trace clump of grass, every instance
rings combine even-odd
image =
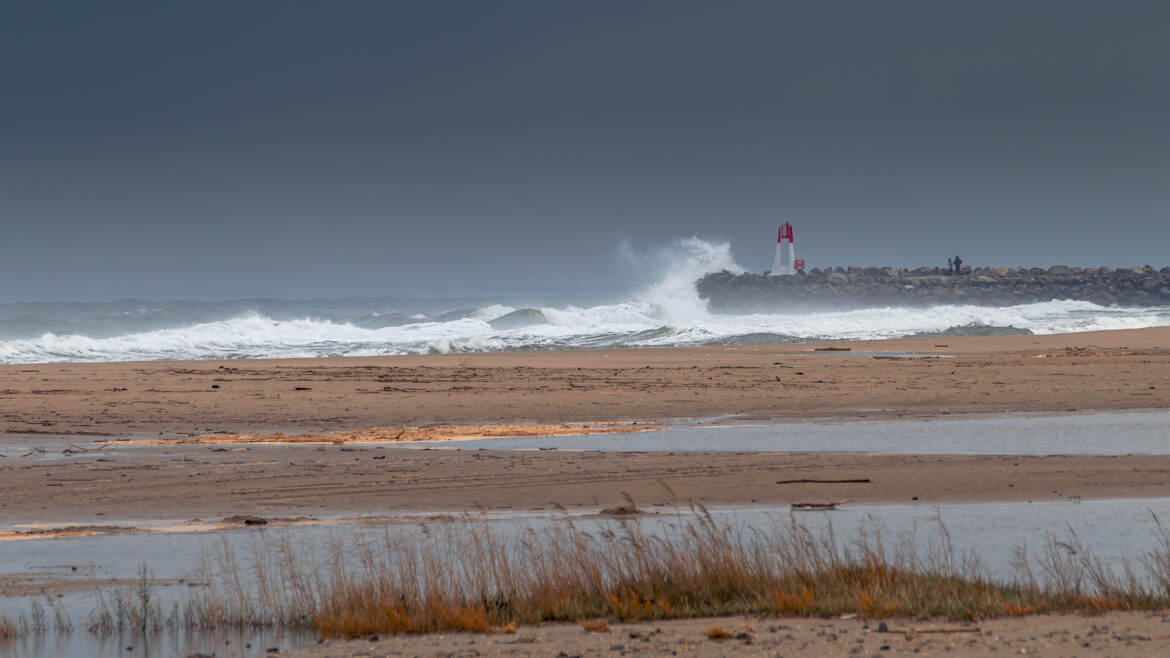
[[[109,592],[95,585],[96,606],[89,619],[89,630],[94,633],[105,634],[133,631],[144,634],[148,632],[161,630],[166,623],[160,604],[154,595],[146,564],[140,568],[138,579],[131,588],[114,590]]]
[[[705,635],[708,639],[717,640],[729,639],[733,637],[733,633],[725,628],[719,627],[711,627],[705,633]]]
[[[338,539],[326,551],[296,551],[286,537],[274,545],[253,544],[251,564],[244,566],[226,544],[206,560],[202,579],[212,583],[187,602],[184,619],[189,627],[256,626],[295,626],[315,628],[328,637],[356,637],[375,633],[484,632],[546,621],[618,620],[623,621],[747,614],[830,616],[853,613],[868,617],[942,617],[967,620],[1011,615],[1166,608],[1170,603],[1170,536],[1162,529],[1165,545],[1144,558],[1155,584],[1136,576],[1128,565],[1119,577],[1080,546],[1074,533],[1068,542],[1050,541],[1034,568],[1023,554],[1019,577],[1006,581],[987,578],[974,556],[956,554],[943,526],[925,548],[912,541],[890,545],[876,528],[863,531],[857,540],[843,546],[831,529],[816,534],[792,518],[763,530],[718,520],[700,506],[693,517],[679,516],[672,528],[650,533],[637,518],[584,527],[567,516],[547,529],[497,537],[491,523],[471,519],[409,534],[389,532]]]
[[[584,620],[579,623],[586,632],[595,632],[600,633],[605,632],[609,632],[610,629],[607,620],[603,619],[596,620]]]
[[[0,641],[11,640],[33,633],[43,633],[54,630],[60,632],[68,632],[72,630],[72,622],[61,601],[51,595],[46,594],[43,600],[34,597],[29,603],[29,614],[21,613],[15,618],[0,615]]]
[[[19,624],[7,617],[0,617],[0,641],[5,641],[15,639],[19,637],[23,634],[22,630]]]
[[[42,633],[52,630],[67,632],[72,630],[72,623],[69,616],[60,601],[51,595],[46,594],[43,601],[34,597],[29,603],[29,615],[20,614],[18,619],[14,621],[9,619],[4,620],[16,630],[16,635],[22,635],[28,633]]]

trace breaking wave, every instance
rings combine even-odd
[[[732,258],[728,245],[688,239],[637,257],[657,266],[651,285],[610,304],[547,303],[540,305],[510,305],[487,299],[475,306],[445,306],[433,299],[421,310],[408,301],[382,303],[382,309],[368,299],[290,302],[153,305],[127,302],[87,310],[76,305],[35,305],[0,305],[0,363],[265,358],[386,355],[512,350],[613,348],[617,347],[754,344],[833,339],[875,339],[914,336],[982,335],[1027,332],[1043,334],[1170,325],[1169,308],[1115,308],[1079,301],[1056,301],[999,308],[961,305],[920,308],[880,308],[840,311],[727,315],[711,313],[695,291],[694,282],[705,273],[720,270],[743,271]]]

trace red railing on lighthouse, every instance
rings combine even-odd
[[[793,243],[793,227],[788,223],[781,225],[779,229],[778,243],[787,240],[789,243]]]

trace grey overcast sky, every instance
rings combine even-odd
[[[557,288],[602,289],[622,286],[621,243],[637,251],[687,236],[730,242],[738,263],[755,271],[769,267],[777,223],[794,222],[798,251],[813,267],[828,264],[938,264],[957,250],[970,264],[1170,264],[1170,3],[1093,0],[777,2],[420,0],[416,2],[162,1],[140,2],[6,2],[0,16],[0,301],[466,294]]]

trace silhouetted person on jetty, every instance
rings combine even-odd
[[[954,273],[954,266],[952,257],[947,259],[948,269],[948,275],[953,275]]]
[[[954,266],[954,274],[961,274],[961,267],[962,261],[960,257],[956,255],[953,260]]]

